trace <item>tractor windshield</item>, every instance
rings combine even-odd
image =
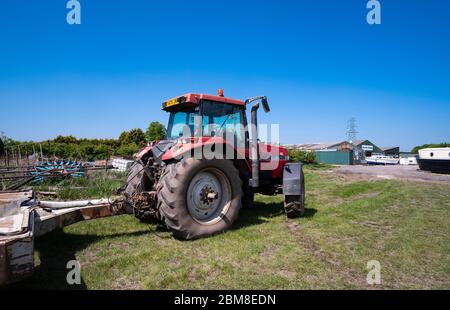
[[[244,140],[244,135],[245,133],[242,121],[243,110],[241,107],[233,105],[214,102],[204,100],[202,103],[202,126],[203,136],[221,136],[230,135],[234,136],[240,140]]]
[[[172,140],[184,137],[200,136],[215,137],[213,136],[230,137],[235,137],[240,142],[245,141],[245,130],[243,121],[245,117],[243,108],[238,106],[205,100],[201,101],[201,107],[189,108],[171,112],[167,132],[167,138]]]
[[[202,120],[202,132],[203,136],[214,137],[220,137],[226,140],[237,148],[244,148],[246,143],[245,114],[244,107],[236,105],[215,102],[206,100],[202,102],[201,112]]]

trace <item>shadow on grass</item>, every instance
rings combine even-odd
[[[60,230],[55,231],[35,240],[35,250],[39,253],[41,265],[37,266],[32,277],[24,281],[11,285],[6,289],[43,289],[85,290],[87,287],[82,277],[80,285],[69,285],[66,280],[67,274],[70,270],[66,267],[68,262],[72,260],[76,260],[76,253],[85,249],[97,241],[104,239],[110,239],[122,236],[139,236],[150,233],[167,232],[167,230],[158,224],[153,232],[146,229],[130,233],[122,233],[107,235],[90,235],[68,234]],[[284,216],[283,207],[281,203],[266,203],[256,202],[253,208],[242,209],[239,216],[232,229],[237,230],[245,227],[267,223],[272,218],[279,216]],[[304,217],[313,217],[318,210],[306,207]],[[165,235],[160,238],[173,238],[173,235]]]
[[[238,218],[232,228],[234,230],[250,226],[262,224],[269,222],[271,218],[276,217],[281,215],[285,216],[282,203],[267,203],[255,202],[254,206],[250,208],[245,208],[241,210]],[[317,210],[313,208],[309,208],[305,207],[305,212],[302,218],[309,218],[314,216],[317,212]]]
[[[81,276],[81,284],[69,285],[66,280],[67,274],[70,270],[66,268],[68,262],[72,260],[76,260],[76,253],[86,248],[93,243],[102,239],[123,236],[138,236],[150,233],[148,230],[137,231],[132,233],[114,234],[105,236],[68,234],[63,232],[62,230],[58,230],[35,240],[35,250],[39,252],[40,256],[40,265],[37,266],[32,277],[24,281],[11,285],[8,289],[41,289],[43,290],[50,289],[83,290],[88,289]]]
[[[303,216],[301,217],[305,218],[309,218],[312,217],[317,213],[317,209],[313,208],[305,208],[305,211]]]

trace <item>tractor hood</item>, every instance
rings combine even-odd
[[[171,140],[163,140],[154,145],[152,149],[152,152],[155,159],[161,159],[164,154],[174,145],[178,142],[177,141]]]
[[[163,155],[173,146],[178,142],[175,140],[163,140],[161,141],[153,142],[148,146],[140,150],[136,157],[137,160],[145,160],[152,155],[155,161],[156,162],[161,162],[162,160]]]
[[[174,140],[166,140],[150,143],[152,144],[144,148],[136,155],[136,159],[146,162],[149,157],[153,155],[154,161],[158,163],[182,157],[184,154],[189,153],[196,149],[202,149],[206,146],[217,145],[224,145],[224,149],[234,150],[233,146],[228,144],[224,138],[220,137],[193,137],[189,138],[182,138]],[[235,149],[237,150],[237,155],[233,152],[229,154],[234,154],[238,156],[238,159],[245,159],[245,147]]]

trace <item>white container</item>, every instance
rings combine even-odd
[[[416,157],[408,157],[406,158],[400,158],[400,165],[416,165],[418,164],[417,161]]]
[[[134,162],[134,161],[122,159],[113,159],[112,162],[113,170],[119,172],[127,172]]]

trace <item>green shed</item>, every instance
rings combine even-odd
[[[353,151],[330,151],[325,150],[321,151],[317,151],[315,152],[316,158],[318,162],[323,163],[339,165],[353,165]]]

